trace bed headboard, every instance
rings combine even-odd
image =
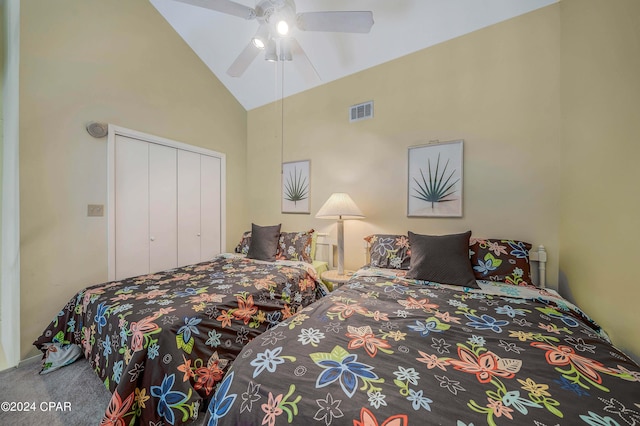
[[[542,244],[536,248],[532,248],[529,252],[530,261],[537,263],[537,268],[532,268],[532,278],[537,287],[542,288],[546,288],[546,271],[547,253],[545,248]],[[370,263],[370,245],[366,240],[364,243],[364,264],[367,265]]]
[[[329,238],[329,234],[325,233],[317,233],[316,246],[316,251],[314,260],[316,260],[328,262],[329,266],[329,270],[334,268],[333,260],[334,245]]]
[[[547,253],[545,247],[542,245],[540,245],[536,248],[534,248],[529,251],[530,260],[537,263],[537,268],[532,269],[533,276],[533,280],[536,285],[541,288],[546,288],[546,271]],[[535,272],[537,269],[537,277]]]

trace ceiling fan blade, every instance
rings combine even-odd
[[[311,31],[346,32],[353,33],[368,33],[374,23],[372,11],[326,11],[324,12],[311,12],[299,13],[297,16],[297,25],[300,30]]]
[[[228,0],[174,0],[184,3],[208,9],[231,15],[249,20],[256,18],[256,11],[253,9],[244,5]]]
[[[233,77],[240,77],[246,70],[260,52],[261,50],[255,46],[252,42],[249,42],[247,46],[243,50],[236,59],[227,70],[227,74]]]
[[[290,47],[293,58],[293,62],[297,69],[302,74],[303,78],[309,82],[316,82],[321,79],[317,71],[304,51],[295,38],[289,38]]]

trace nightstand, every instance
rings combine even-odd
[[[321,276],[322,281],[326,284],[330,291],[332,291],[348,281],[352,276],[354,272],[352,271],[345,270],[343,275],[339,274],[337,269],[332,270],[328,270],[322,273]]]

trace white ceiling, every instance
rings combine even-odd
[[[153,5],[243,106],[248,110],[264,105],[279,99],[343,77],[479,29],[557,2],[559,0],[295,0],[297,12],[341,10],[371,10],[375,22],[369,34],[356,34],[294,31],[293,35],[303,48],[319,75],[319,79],[305,78],[291,62],[267,62],[260,54],[240,78],[231,77],[225,72],[247,44],[258,28],[257,20],[248,20],[171,0],[149,0]],[[258,0],[233,0],[236,2],[253,8]],[[284,76],[284,91],[281,83]]]

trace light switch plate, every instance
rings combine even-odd
[[[89,204],[87,210],[87,216],[92,217],[100,217],[104,216],[104,205],[101,205]]]

